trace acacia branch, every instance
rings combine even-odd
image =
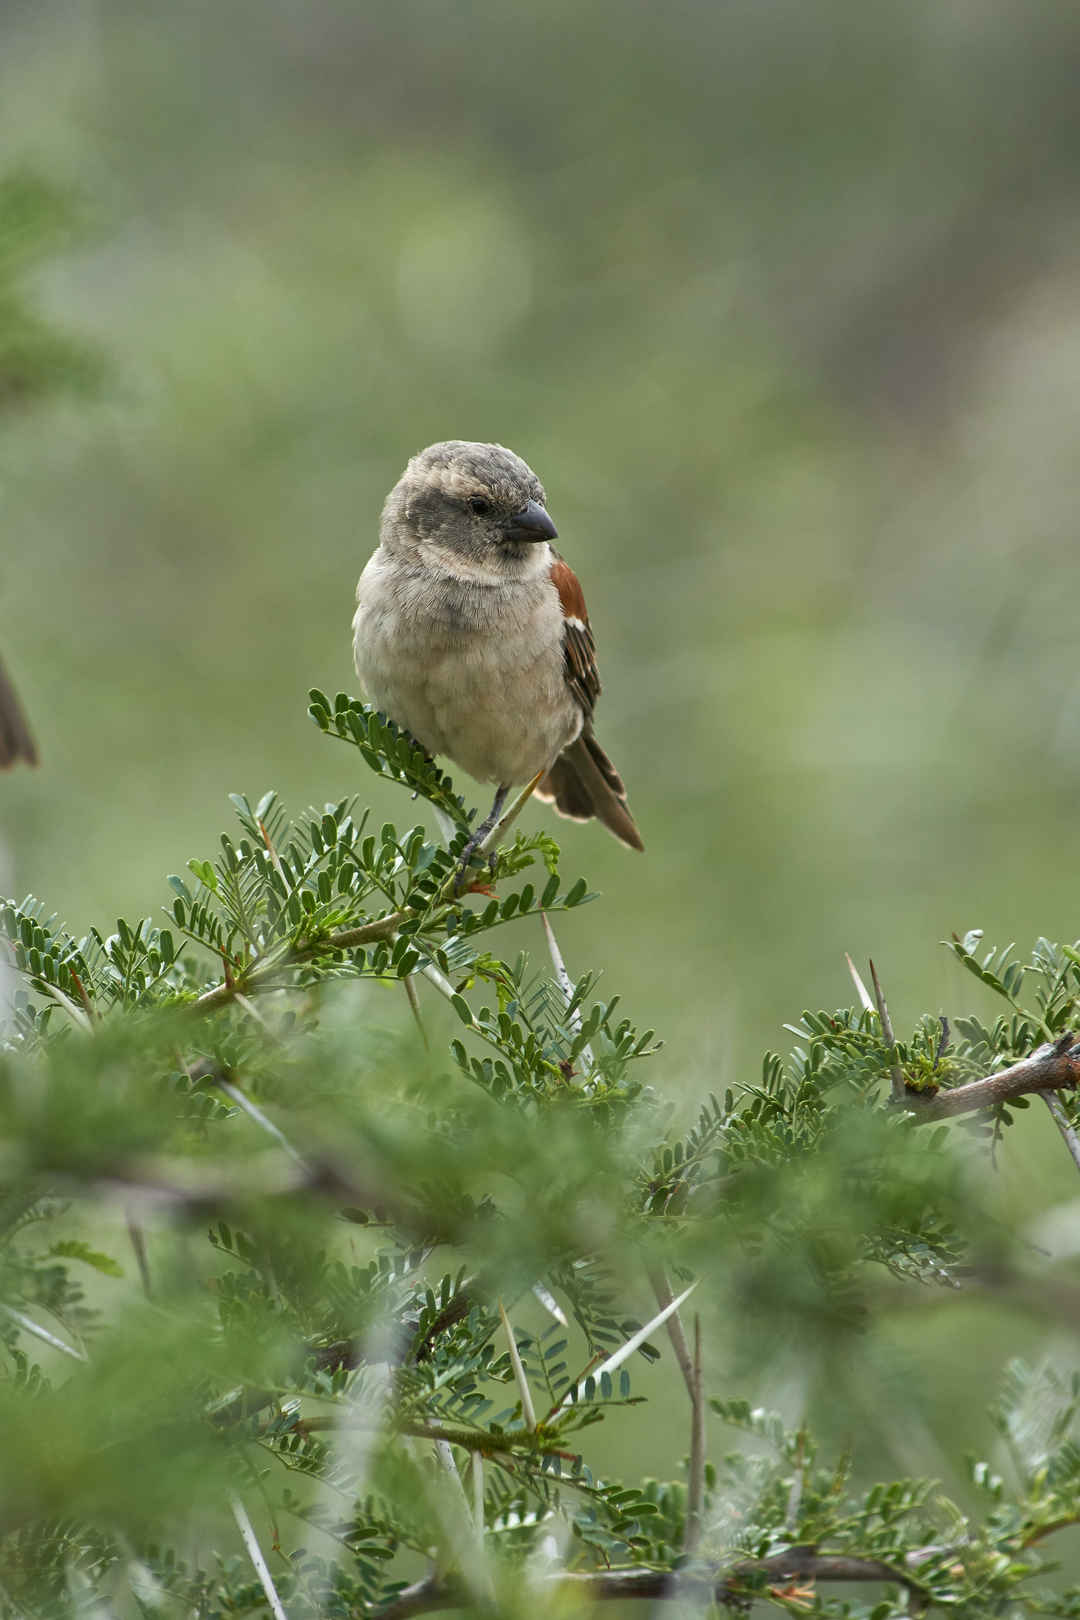
[[[208,1011],[227,1004],[240,994],[273,988],[272,982],[281,970],[330,951],[347,950],[390,939],[411,913],[407,911],[399,911],[367,924],[335,932],[308,943],[296,946],[262,966],[255,966],[238,981],[227,980],[200,995],[191,1005],[200,1011]]]
[[[905,1587],[919,1610],[929,1603],[924,1589],[908,1571],[878,1559],[815,1552],[813,1548],[796,1546],[765,1559],[740,1560],[728,1566],[672,1572],[641,1568],[590,1572],[563,1572],[545,1578],[538,1589],[552,1597],[575,1591],[587,1601],[671,1600],[702,1596],[719,1603],[760,1593],[763,1577],[766,1587],[794,1580],[832,1582],[889,1582]],[[376,1620],[408,1620],[411,1616],[459,1607],[467,1596],[463,1583],[453,1577],[430,1575],[403,1589],[390,1603],[376,1611]]]
[[[926,1094],[907,1087],[901,1106],[913,1113],[916,1124],[933,1122],[998,1105],[1025,1094],[1042,1094],[1058,1090],[1075,1088],[1080,1082],[1080,1042],[1075,1032],[1069,1032],[1054,1043],[1046,1043],[1028,1057],[1000,1072],[957,1087]]]

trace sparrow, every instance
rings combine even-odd
[[[37,751],[18,697],[1,661],[0,664],[0,769],[8,768],[21,759],[33,766],[38,762]]]
[[[412,735],[431,756],[444,755],[478,781],[496,784],[494,806],[466,845],[460,870],[495,825],[511,787],[538,778],[534,793],[573,821],[597,818],[627,847],[644,850],[621,779],[593,732],[593,713],[601,690],[593,638],[581,585],[569,565],[550,545],[557,535],[540,481],[523,459],[502,445],[454,440],[434,444],[412,457],[383,507],[379,544],[360,576],[353,626],[354,665],[371,703]]]

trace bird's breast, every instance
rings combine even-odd
[[[566,684],[563,665],[561,608],[553,588],[547,580],[489,587],[452,579],[398,573],[370,565],[360,582],[353,636],[357,669],[372,702],[415,736],[432,754],[444,754],[479,780],[509,783],[524,781],[551,762],[581,728],[582,716]]]

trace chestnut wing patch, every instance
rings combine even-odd
[[[590,627],[583,592],[575,574],[563,559],[557,558],[550,569],[550,577],[559,595],[564,617],[563,644],[566,680],[587,718],[591,716],[601,689],[596,660],[595,642]]]

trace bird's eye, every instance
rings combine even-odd
[[[493,510],[491,501],[481,496],[470,497],[469,503],[471,510],[478,515],[489,515]]]

